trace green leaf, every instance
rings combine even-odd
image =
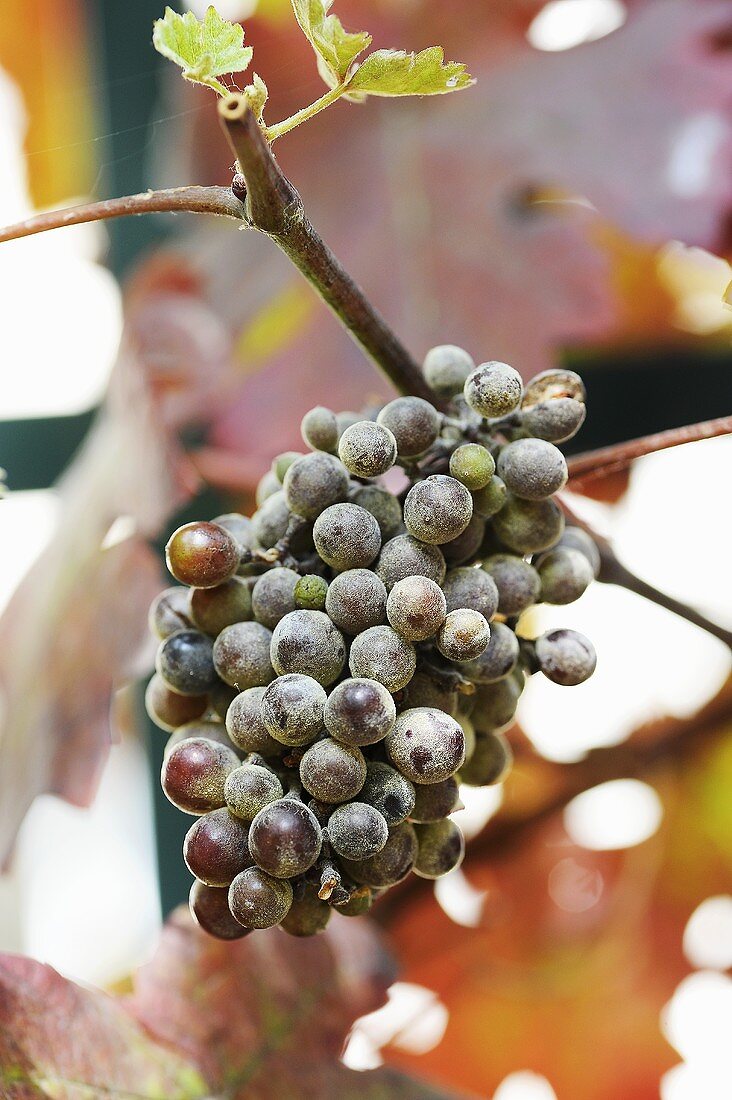
[[[248,100],[250,108],[254,114],[257,120],[261,122],[263,113],[268,97],[268,88],[264,81],[256,72],[253,76],[252,83],[245,87],[244,92]]]
[[[432,95],[449,93],[469,86],[475,82],[462,63],[444,61],[444,53],[442,47],[434,46],[415,54],[390,50],[378,50],[366,57],[347,83],[348,91],[381,96]]]
[[[319,70],[326,83],[333,87],[343,83],[353,62],[371,42],[371,36],[366,32],[347,33],[337,16],[328,14],[334,0],[292,0],[292,5],[298,24],[319,57]]]
[[[243,45],[244,31],[240,25],[221,18],[214,7],[210,5],[202,21],[191,12],[181,15],[166,6],[165,17],[154,22],[153,43],[159,53],[181,66],[184,78],[213,88],[222,95],[228,94],[228,90],[216,77],[244,71],[251,61],[253,50]]]

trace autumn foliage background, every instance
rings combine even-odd
[[[78,1096],[72,1081],[144,1096],[477,1096],[524,1100],[715,1100],[730,1096],[732,776],[730,651],[720,642],[626,592],[598,585],[561,618],[596,639],[599,673],[568,700],[556,686],[530,686],[511,735],[518,762],[502,793],[467,805],[468,859],[447,889],[420,882],[398,888],[375,910],[375,924],[341,921],[315,944],[291,942],[275,930],[226,946],[203,940],[178,913],[153,954],[159,921],[187,892],[178,850],[184,822],[153,793],[164,738],[141,718],[140,683],[151,664],[145,608],[162,583],[160,543],[180,519],[252,506],[254,486],[275,453],[298,446],[300,416],[315,403],[354,409],[389,397],[388,388],[269,240],[211,220],[148,218],[6,244],[0,250],[1,454],[12,493],[0,507],[0,690],[0,845],[8,867],[0,898],[0,1097]],[[343,22],[371,29],[376,43],[417,49],[439,42],[479,79],[474,90],[434,101],[341,105],[279,142],[277,152],[316,226],[418,357],[434,343],[456,342],[480,359],[507,360],[527,376],[563,360],[586,378],[590,416],[575,446],[582,449],[730,412],[730,312],[723,303],[732,249],[732,25],[729,4],[715,0],[628,0],[610,5],[621,25],[598,39],[550,50],[539,0],[338,0]],[[156,4],[7,0],[0,21],[0,221],[14,222],[30,209],[161,186],[229,181],[230,156],[213,117],[212,96],[162,69],[149,44]],[[619,555],[640,574],[730,628],[728,439],[645,458],[625,474],[583,485],[572,506],[614,539]],[[243,17],[278,119],[320,93],[315,64],[284,0],[219,6]],[[609,802],[576,802],[600,784],[629,778],[647,786],[611,789]],[[388,1008],[355,1027],[344,1067],[337,1061],[352,1022],[385,1002]],[[116,984],[116,1001],[66,979]],[[558,0],[573,5],[572,27],[594,0]],[[85,1039],[68,1044],[69,1020]]]

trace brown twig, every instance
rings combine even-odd
[[[568,460],[569,476],[572,490],[578,490],[584,482],[603,478],[627,469],[635,459],[669,448],[716,437],[732,433],[732,415],[664,431],[577,455]]]
[[[132,215],[167,212],[178,213],[182,212],[201,213],[232,217],[242,221],[244,214],[244,207],[228,188],[217,186],[193,186],[153,191],[76,206],[62,210],[46,212],[0,230],[0,243],[68,226]]]
[[[252,227],[268,235],[290,259],[334,312],[356,341],[401,393],[415,395],[437,403],[416,362],[320,237],[308,219],[298,193],[279,167],[245,96],[233,94],[218,102],[219,117],[246,184],[246,219]]]

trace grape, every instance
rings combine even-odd
[[[403,691],[401,709],[427,706],[442,710],[454,717],[457,710],[457,693],[432,677],[426,672],[418,670]]]
[[[428,352],[423,364],[423,374],[429,386],[440,396],[451,397],[461,393],[468,376],[476,367],[470,355],[461,348],[453,345],[441,345],[433,348]]]
[[[180,630],[192,627],[189,611],[188,589],[181,586],[174,586],[164,590],[153,600],[148,613],[149,630],[161,640]]]
[[[561,397],[541,402],[523,410],[521,420],[523,429],[532,436],[555,443],[565,442],[578,432],[584,421],[586,413],[585,405],[570,397]]]
[[[495,462],[489,450],[480,444],[470,443],[457,447],[450,457],[449,468],[451,476],[457,479],[469,490],[474,491],[479,490],[487,486],[495,472]]]
[[[367,569],[351,569],[338,574],[330,584],[326,597],[325,608],[330,618],[340,629],[349,634],[357,634],[373,626],[384,624],[386,617],[387,593],[384,584],[375,573]]]
[[[494,474],[486,486],[473,494],[473,506],[476,513],[485,518],[490,518],[501,510],[507,500],[507,488],[500,477]]]
[[[182,695],[170,690],[163,679],[156,673],[148,683],[145,694],[145,704],[147,712],[152,721],[165,730],[170,731],[183,724],[202,715],[208,706],[208,695]]]
[[[204,588],[213,587],[222,583],[235,573],[240,561],[240,547],[229,532],[213,523],[196,522],[187,524],[177,529],[169,540],[165,550],[168,568],[175,578],[183,584]]]
[[[491,631],[485,618],[482,614],[471,609],[459,609],[449,613],[438,635],[437,648],[449,661],[460,662],[471,661],[479,657],[485,650],[488,645]]]
[[[336,414],[336,420],[338,428],[338,439],[348,427],[362,420],[362,416],[352,411],[344,411]]]
[[[464,385],[464,397],[469,407],[483,417],[494,418],[505,416],[515,410],[521,402],[523,387],[521,376],[515,369],[504,363],[493,361],[478,366],[468,377]]]
[[[397,456],[397,446],[395,437],[389,429],[372,421],[364,420],[348,427],[341,436],[338,445],[338,454],[341,461],[349,472],[354,476],[364,478],[379,477],[393,466]]]
[[[191,619],[200,630],[212,636],[218,635],[225,627],[252,618],[252,595],[249,583],[245,580],[236,576],[213,588],[195,588],[190,590],[189,605]]]
[[[252,519],[239,513],[227,513],[215,517],[211,522],[223,528],[230,533],[237,543],[240,549],[251,548],[255,541]]]
[[[353,677],[375,680],[384,685],[389,692],[395,692],[406,686],[416,669],[416,653],[413,645],[401,637],[389,626],[374,626],[356,636],[352,642],[349,659],[349,667]]]
[[[566,461],[560,450],[551,443],[540,439],[519,439],[502,447],[498,459],[498,472],[509,492],[520,498],[528,500],[542,500],[552,495],[565,485],[568,475]]]
[[[261,718],[270,735],[285,746],[300,746],[310,743],[323,728],[323,715],[327,697],[323,686],[311,676],[300,674],[286,674],[278,677],[265,689],[261,703]]]
[[[399,535],[384,544],[376,564],[375,571],[388,591],[400,580],[406,577],[417,575],[425,576],[439,584],[444,580],[446,573],[445,559],[439,547],[421,542],[409,535]]]
[[[308,889],[299,897],[294,900],[292,906],[280,925],[281,929],[291,935],[298,936],[311,936],[324,930],[332,914],[331,906],[318,898],[316,891],[312,889]]]
[[[188,629],[176,632],[161,642],[156,655],[156,671],[168,688],[183,695],[199,696],[209,691],[216,683],[216,671],[213,658],[211,640],[201,632]]]
[[[532,554],[548,549],[556,543],[562,534],[564,527],[564,517],[556,503],[550,499],[531,501],[508,495],[506,504],[493,518],[494,531],[504,545],[520,554]]]
[[[356,801],[339,806],[328,819],[328,837],[333,850],[343,858],[351,860],[363,860],[372,857],[384,848],[389,836],[389,831],[386,819],[372,806],[364,802]]]
[[[398,453],[401,458],[414,458],[424,453],[436,440],[440,432],[442,417],[430,403],[420,398],[410,396],[395,399],[383,407],[377,418],[377,423],[391,431],[395,438]]]
[[[485,733],[510,724],[514,718],[522,688],[514,677],[510,676],[494,683],[479,684],[475,696],[475,705],[470,717],[478,733]]]
[[[330,738],[326,738],[317,742],[306,751],[300,762],[300,779],[306,791],[320,802],[329,803],[341,802],[355,797],[362,788],[366,775],[366,762],[362,753],[357,747],[340,743]]]
[[[181,741],[164,759],[161,775],[161,784],[166,797],[179,809],[190,814],[199,815],[225,806],[224,787],[228,775],[240,766],[240,761],[233,749],[200,737],[192,737]]]
[[[449,571],[442,586],[448,612],[466,608],[479,612],[487,621],[492,618],[498,607],[498,591],[493,578],[482,569],[475,567],[459,567]]]
[[[283,787],[278,777],[268,768],[255,764],[244,764],[229,773],[224,784],[224,796],[226,804],[231,813],[246,821],[251,821],[263,807],[283,796]]]
[[[463,731],[459,724],[448,714],[432,708],[420,707],[401,712],[385,741],[388,758],[404,776],[415,784],[440,782],[455,773],[464,760],[465,742]]]
[[[189,907],[192,918],[204,931],[218,939],[225,940],[239,939],[246,935],[248,930],[242,927],[232,914],[229,908],[227,888],[211,887],[195,879],[189,893]]]
[[[359,506],[351,503],[342,503],[329,506],[318,516],[313,529],[313,537],[318,554],[328,565],[338,570],[347,570],[367,566],[376,558],[381,547],[381,537],[378,523],[372,514]]]
[[[592,567],[587,557],[579,551],[566,547],[552,550],[542,557],[537,564],[539,577],[541,582],[541,599],[546,603],[564,605],[574,602],[583,594],[593,579]]]
[[[541,671],[553,682],[565,686],[575,686],[587,680],[596,669],[596,654],[591,642],[579,632],[568,629],[555,629],[546,633],[536,640],[535,647],[536,657]]]
[[[288,568],[280,567],[263,574],[257,581],[252,592],[251,603],[255,619],[271,631],[285,615],[296,609],[294,590],[300,578],[294,570]]]
[[[345,680],[334,688],[325,705],[324,723],[331,736],[348,745],[361,746],[373,744],[383,739],[392,727],[396,717],[396,709],[393,698],[385,686],[373,679],[356,678]]]
[[[465,738],[466,748],[466,761],[471,757],[475,749],[476,741],[476,732],[471,718],[464,714],[460,714],[458,719],[463,730]],[[466,698],[474,699],[474,696],[471,696]]]
[[[272,927],[280,923],[286,916],[292,904],[293,898],[292,886],[288,881],[274,878],[257,867],[249,867],[236,876],[229,887],[228,896],[228,904],[233,917],[243,926],[248,929],[260,929]]]
[[[230,704],[226,717],[226,727],[231,741],[239,748],[247,752],[258,753],[266,757],[280,754],[282,745],[271,737],[261,717],[261,702],[266,688],[261,686],[248,689],[238,694]]]
[[[457,566],[474,559],[480,550],[485,536],[486,522],[483,517],[473,514],[465,530],[458,536],[442,546],[443,554],[449,566]]]
[[[454,478],[444,475],[433,475],[414,484],[407,495],[404,505],[404,521],[408,531],[413,537],[430,544],[444,544],[460,535],[468,525],[472,515],[472,498],[468,490]]]
[[[218,636],[213,647],[213,659],[217,673],[226,683],[242,691],[249,688],[269,684],[275,675],[270,658],[271,631],[257,622],[244,622],[228,626]]]
[[[181,742],[194,738],[199,738],[214,742],[235,752],[237,756],[241,755],[240,750],[233,744],[228,735],[225,727],[222,722],[193,720],[176,728],[166,743],[163,754],[164,760]]]
[[[295,451],[288,451],[282,453],[275,458],[272,464],[272,469],[280,484],[282,484],[287,471],[296,459],[303,457],[303,453]]]
[[[271,468],[262,477],[258,483],[256,490],[255,499],[258,508],[261,509],[267,499],[273,495],[281,491],[281,485]],[[252,529],[254,533],[254,517],[252,517],[253,523]]]
[[[385,542],[397,534],[402,528],[402,511],[399,499],[387,490],[377,485],[370,484],[358,487],[352,496],[353,503],[362,507],[372,514],[379,525],[382,541]]]
[[[311,676],[321,684],[327,686],[336,680],[344,667],[346,656],[346,649],[343,636],[324,612],[306,610],[290,612],[278,624],[272,636],[271,647],[272,663],[278,674],[295,673]]]
[[[284,536],[289,524],[290,512],[286,502],[284,493],[280,490],[269,496],[259,508],[252,518],[254,536],[260,546],[268,549],[274,546]]]
[[[601,560],[600,553],[594,541],[583,529],[576,527],[566,527],[562,536],[557,544],[557,548],[563,547],[577,550],[585,555],[591,566],[595,579],[599,575],[601,567]]]
[[[316,610],[323,611],[326,606],[326,600],[328,589],[328,582],[322,577],[316,574],[306,574],[298,579],[293,592],[295,607],[302,610]]]
[[[519,644],[514,632],[501,622],[492,622],[490,629],[490,636],[487,646],[478,657],[462,666],[461,673],[468,679],[477,683],[492,683],[508,676],[515,667],[519,656]]]
[[[348,475],[342,464],[333,456],[320,451],[315,451],[295,461],[288,470],[284,482],[285,501],[290,510],[306,519],[313,520],[326,508],[346,498],[348,487]]]
[[[403,637],[410,641],[421,641],[434,635],[444,622],[446,614],[446,601],[442,590],[436,583],[428,578],[418,575],[400,580],[392,588],[386,603],[386,612],[390,625]]]
[[[414,869],[415,874],[424,879],[438,879],[462,864],[465,852],[465,844],[462,832],[454,822],[448,819],[417,826],[418,851]]]
[[[237,874],[253,863],[248,844],[249,826],[229,813],[228,809],[223,808],[214,810],[197,819],[186,834],[183,851],[185,862],[192,874],[207,885],[217,887],[228,886]]]
[[[460,782],[468,786],[488,786],[502,782],[510,770],[513,760],[513,756],[509,743],[503,735],[495,732],[484,732],[477,736],[473,752],[460,770],[459,776]]]
[[[498,611],[507,616],[517,616],[529,607],[539,602],[541,582],[537,571],[520,557],[507,554],[498,554],[490,557],[483,562],[483,569],[492,577],[498,592]]]
[[[454,777],[449,777],[438,783],[418,785],[415,789],[416,795],[414,808],[409,816],[412,821],[418,823],[436,822],[446,817],[460,807],[459,787]]]
[[[585,385],[579,375],[572,371],[564,368],[552,368],[538,374],[527,383],[522,405],[529,408],[543,401],[569,397],[583,403],[586,399]]]
[[[349,900],[341,904],[337,904],[337,912],[342,915],[348,917],[355,917],[362,916],[369,912],[373,904],[374,898],[372,891],[367,887],[362,886],[352,892]]]
[[[211,708],[218,718],[225,720],[228,709],[231,703],[237,694],[237,690],[233,687],[224,683],[223,681],[219,680],[209,694],[209,700]]]
[[[413,868],[416,860],[418,843],[414,827],[406,821],[397,825],[391,829],[384,847],[375,855],[363,860],[355,861],[345,860],[344,865],[348,874],[354,881],[376,887],[390,886],[404,879]]]
[[[255,861],[260,868],[276,878],[290,878],[306,871],[316,862],[321,850],[321,829],[316,817],[311,810],[302,803],[293,799],[283,798],[264,807],[256,816],[251,825],[249,836],[250,851]]]
[[[316,451],[332,452],[336,450],[339,438],[339,429],[335,414],[330,410],[321,406],[316,406],[307,412],[301,421],[301,435],[306,444]]]
[[[415,804],[415,786],[391,765],[378,761],[368,761],[367,766],[366,778],[360,792],[360,800],[366,802],[379,811],[389,826],[397,825],[410,816]]]

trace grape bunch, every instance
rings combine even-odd
[[[184,859],[195,878],[189,902],[195,921],[211,935],[229,940],[272,925],[301,937],[323,930],[333,910],[355,917],[411,872],[433,880],[459,866],[464,854],[463,836],[452,816],[461,808],[460,787],[501,783],[512,763],[506,734],[528,676],[540,672],[559,685],[578,685],[593,673],[596,658],[590,641],[573,630],[554,629],[533,640],[522,633],[522,614],[537,603],[569,604],[583,593],[599,569],[598,549],[580,528],[565,528],[563,513],[553,497],[567,482],[567,464],[557,445],[575,434],[586,416],[583,381],[569,369],[549,370],[524,385],[518,372],[502,362],[475,365],[464,350],[445,345],[429,351],[424,375],[447,413],[418,397],[401,397],[364,416],[315,407],[302,420],[302,436],[308,451],[280,453],[257,487],[257,510],[250,518],[233,513],[179,527],[166,546],[167,564],[178,585],[159,594],[150,610],[150,624],[160,643],[146,698],[151,719],[171,734],[164,755],[162,786],[171,803],[195,818],[184,842]]]

